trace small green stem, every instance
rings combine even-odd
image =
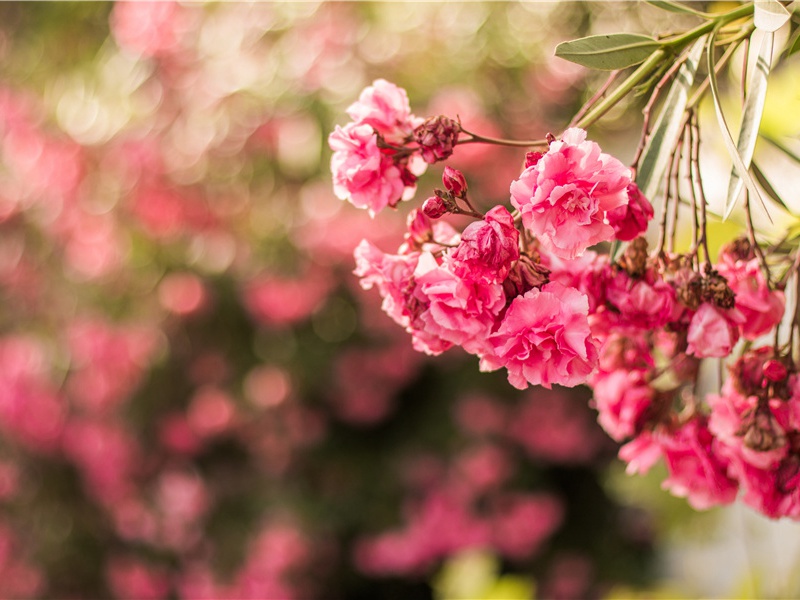
[[[652,54],[618,87],[608,96],[584,116],[575,126],[584,129],[598,120],[610,110],[641,81],[647,77],[667,56],[667,51],[663,49],[659,49]]]
[[[460,140],[455,143],[458,145],[473,143],[483,143],[507,146],[521,147],[540,146],[547,146],[548,144],[547,139],[528,141],[530,140],[511,140],[484,136],[468,131],[462,127],[461,131],[470,136],[470,139]]]
[[[689,31],[670,39],[660,40],[661,45],[669,47],[682,47],[708,33],[715,28],[718,28],[737,19],[749,16],[754,12],[754,3],[751,2],[732,11],[719,16]]]

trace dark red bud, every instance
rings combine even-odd
[[[467,192],[467,184],[463,174],[459,171],[449,166],[445,166],[442,178],[444,187],[456,198],[463,198]]]
[[[443,199],[437,196],[432,196],[425,200],[422,206],[422,212],[428,217],[432,219],[437,219],[447,213],[448,209]]]
[[[770,359],[764,363],[763,368],[764,375],[769,381],[776,382],[782,381],[787,377],[788,371],[785,365],[779,361],[774,359]]]
[[[543,153],[536,151],[531,151],[526,154],[525,164],[525,168],[528,168],[532,166],[535,166],[542,157]]]

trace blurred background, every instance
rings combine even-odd
[[[313,598],[344,599],[690,597],[700,594],[757,595],[760,559],[784,558],[790,570],[797,552],[754,550],[766,525],[742,509],[697,514],[658,488],[664,473],[628,480],[615,458],[617,446],[598,428],[585,389],[515,391],[502,373],[479,374],[475,359],[454,349],[434,361],[412,350],[408,336],[381,312],[378,293],[361,291],[353,275],[352,250],[363,237],[391,253],[401,244],[406,208],[375,220],[332,196],[326,137],[364,87],[380,76],[407,89],[414,114],[459,116],[468,129],[487,135],[534,139],[561,131],[602,79],[551,55],[556,43],[593,32],[668,30],[665,13],[637,3],[212,3],[0,2],[0,598]],[[464,170],[474,198],[503,203],[525,157],[519,150],[468,146],[458,148],[451,164]],[[613,112],[591,135],[624,161],[631,159],[639,132],[640,106]],[[435,166],[418,183],[422,199],[440,182],[441,166]],[[731,575],[730,550],[743,553],[743,568]]]

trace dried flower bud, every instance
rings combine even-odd
[[[717,307],[724,309],[729,309],[735,307],[735,294],[729,286],[727,280],[715,270],[709,269],[703,280],[703,287],[702,289],[703,299],[709,302],[713,302]]]
[[[755,410],[749,425],[744,433],[743,441],[745,446],[754,450],[764,452],[770,451],[784,446],[786,442],[786,437],[780,426],[776,423],[773,415],[767,406],[759,405]]]
[[[529,256],[522,254],[512,267],[507,277],[503,283],[505,293],[509,301],[518,296],[523,295],[534,288],[539,288],[549,282],[550,271],[536,260],[532,260]]]
[[[779,382],[785,380],[788,374],[788,368],[781,362],[774,359],[770,359],[764,363],[763,368],[764,377],[772,382]]]
[[[462,173],[458,170],[448,166],[446,166],[443,173],[442,180],[444,187],[456,198],[462,198],[466,196],[467,190],[467,183]]]
[[[720,253],[721,255],[725,254],[730,256],[737,260],[749,261],[755,258],[755,252],[749,240],[744,237],[740,237],[722,246]]]
[[[441,197],[437,196],[432,196],[425,200],[422,206],[422,211],[424,215],[431,219],[437,219],[449,212],[447,205]]]
[[[543,157],[543,153],[536,151],[526,152],[525,164],[525,168],[528,168],[537,164],[539,160]]]
[[[630,277],[635,278],[639,278],[643,276],[647,269],[647,241],[642,237],[638,237],[629,243],[618,263],[621,268],[627,272]]]
[[[423,160],[430,164],[447,159],[452,153],[457,142],[460,130],[459,124],[446,116],[441,115],[429,118],[414,130],[414,138],[419,146]]]

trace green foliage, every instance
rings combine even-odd
[[[661,46],[658,41],[648,36],[637,34],[620,33],[608,35],[595,35],[561,43],[556,47],[555,55],[559,57],[587,67],[602,70],[617,70],[640,64]]]

